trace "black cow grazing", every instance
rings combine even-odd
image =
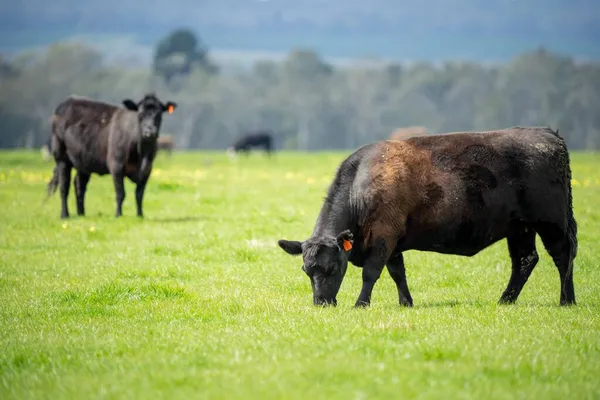
[[[62,203],[61,218],[68,218],[67,200],[72,167],[77,170],[74,182],[77,199],[77,215],[84,215],[84,197],[91,173],[101,175],[112,174],[116,192],[116,217],[122,216],[122,204],[125,198],[124,183],[125,175],[136,184],[137,215],[143,217],[142,202],[145,189],[157,150],[157,141],[164,111],[172,113],[177,105],[172,102],[163,103],[153,94],[148,94],[138,103],[128,99],[123,101],[124,108],[80,97],[70,97],[57,107],[52,118],[52,151],[56,164],[52,178],[48,185],[48,195],[53,194],[59,185]]]
[[[573,215],[569,153],[563,139],[549,128],[524,128],[517,127],[504,130],[415,137],[402,141],[384,141],[362,147],[342,162],[331,185],[310,238],[304,241],[279,240],[278,245],[289,254],[303,256],[303,270],[310,277],[315,305],[334,304],[349,261],[362,269],[363,286],[355,306],[369,305],[373,288],[385,265],[396,284],[401,305],[413,306],[405,275],[403,251],[412,249],[439,253],[472,256],[501,239],[507,238],[509,254],[512,260],[512,273],[506,289],[500,299],[501,303],[515,303],[538,260],[535,240],[537,232],[558,269],[561,282],[560,305],[575,304],[572,269],[577,250],[577,225]]]
[[[269,156],[273,150],[273,136],[271,131],[256,131],[247,133],[235,141],[227,150],[228,154],[233,155],[236,153],[241,152],[248,154],[252,148],[263,148]]]

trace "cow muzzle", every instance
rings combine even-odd
[[[320,306],[324,307],[329,306],[337,306],[337,302],[336,298],[329,298],[313,296],[313,302],[315,306]]]
[[[157,138],[158,134],[157,130],[155,129],[147,128],[149,129],[143,129],[142,132],[142,137],[145,139],[152,139]]]

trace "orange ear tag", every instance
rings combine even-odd
[[[346,240],[343,241],[343,246],[345,251],[348,251],[352,249],[352,243],[350,241]]]
[[[169,114],[173,113],[174,109],[174,106],[173,105],[169,105],[167,110]]]

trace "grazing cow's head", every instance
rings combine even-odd
[[[341,232],[337,237],[331,236],[326,236],[310,238],[303,242],[283,240],[278,241],[279,246],[290,255],[303,255],[303,263],[302,270],[310,277],[313,293],[313,301],[315,305],[337,305],[336,297],[347,269],[348,257],[348,253],[352,247],[353,239],[352,233],[348,230]]]
[[[172,113],[177,106],[177,104],[173,102],[168,102],[164,104],[153,94],[147,94],[143,99],[136,104],[133,100],[127,99],[122,102],[125,108],[131,111],[137,112],[141,135],[143,139],[156,138],[158,135],[162,120],[162,116],[163,112]]]

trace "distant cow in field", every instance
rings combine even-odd
[[[342,162],[330,187],[311,236],[304,241],[279,240],[278,245],[289,254],[303,256],[303,270],[311,279],[314,305],[334,304],[349,261],[362,269],[362,289],[355,306],[369,305],[373,288],[385,265],[396,284],[401,305],[413,306],[406,279],[403,252],[410,249],[467,256],[472,256],[505,237],[512,262],[512,273],[506,289],[500,298],[501,303],[514,303],[538,261],[535,238],[538,233],[558,269],[561,283],[560,305],[575,304],[573,277],[573,261],[577,253],[577,226],[572,207],[571,176],[569,154],[564,140],[552,129],[539,127],[527,128],[516,127],[503,130],[417,137],[403,141],[384,141],[362,147]]]
[[[390,140],[405,140],[414,137],[420,136],[424,136],[428,134],[427,130],[421,126],[409,126],[411,127],[401,128],[394,130],[390,136]]]
[[[273,134],[269,131],[253,131],[245,134],[234,142],[227,150],[228,154],[232,156],[236,153],[241,152],[248,154],[252,148],[263,148],[269,156],[273,150]]]
[[[111,173],[116,192],[116,217],[122,216],[122,204],[125,198],[124,183],[125,176],[137,184],[136,191],[137,215],[143,217],[142,201],[146,185],[150,175],[157,148],[157,141],[164,111],[172,113],[176,106],[173,102],[162,103],[154,94],[148,94],[138,103],[128,99],[123,101],[124,108],[80,97],[70,97],[57,106],[52,119],[52,152],[56,164],[52,178],[48,185],[48,195],[53,194],[59,185],[62,205],[60,218],[67,218],[69,214],[67,205],[72,167],[77,170],[74,182],[77,200],[77,215],[84,215],[84,197],[91,173],[102,175]]]
[[[174,148],[174,141],[172,136],[159,136],[157,140],[157,144],[158,150],[162,150],[166,151],[169,156],[171,156],[173,148]]]

